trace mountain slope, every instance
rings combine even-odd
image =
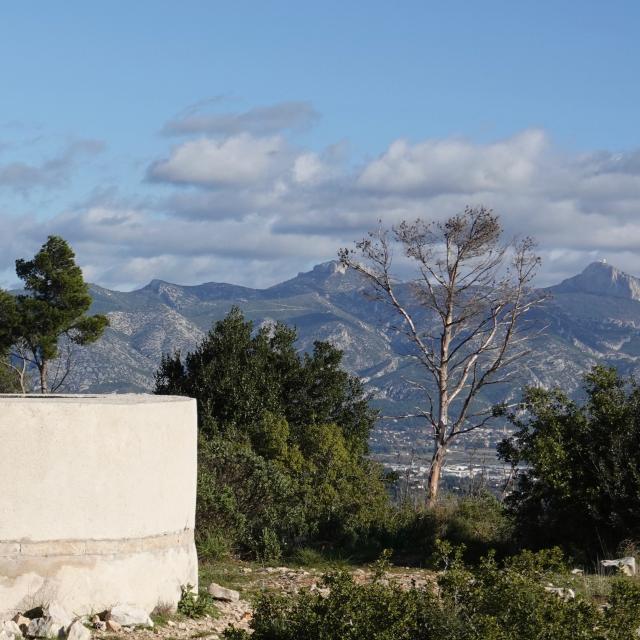
[[[406,354],[406,346],[391,328],[394,319],[387,306],[367,298],[363,281],[351,271],[345,272],[336,262],[328,262],[268,289],[260,290],[220,283],[185,286],[155,280],[137,291],[119,292],[92,286],[93,311],[109,314],[111,325],[102,340],[78,352],[76,364],[67,382],[68,391],[147,391],[153,386],[153,376],[163,353],[192,350],[215,321],[222,318],[234,304],[240,306],[247,317],[257,323],[282,321],[297,327],[300,349],[311,349],[315,340],[328,340],[345,351],[345,365],[364,379],[369,391],[387,416],[412,411],[423,403],[423,394],[408,380],[420,380],[422,373]],[[640,374],[640,281],[604,263],[592,263],[580,274],[546,290],[551,297],[529,315],[532,333],[531,352],[518,366],[518,375],[509,386],[493,389],[484,396],[486,402],[518,398],[523,384],[534,384],[549,387],[559,385],[571,392],[578,392],[583,373],[596,363],[612,364],[626,374]]]

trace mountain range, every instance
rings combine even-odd
[[[213,324],[237,304],[257,326],[267,322],[281,321],[297,327],[300,349],[310,349],[315,340],[327,340],[344,351],[345,366],[363,379],[375,402],[389,415],[411,410],[421,401],[420,394],[406,382],[421,376],[412,359],[402,355],[404,345],[390,328],[391,315],[363,294],[363,282],[356,273],[344,270],[337,262],[326,262],[289,280],[266,289],[255,289],[223,283],[207,283],[195,286],[183,286],[156,279],[136,291],[120,292],[92,285],[93,312],[107,313],[111,326],[97,343],[78,351],[65,390],[75,392],[143,392],[152,389],[156,370],[162,354],[178,350],[185,353],[193,349]],[[496,389],[487,401],[519,397],[522,385],[560,386],[573,394],[579,391],[583,374],[597,363],[613,365],[626,375],[640,375],[640,280],[602,262],[593,262],[582,273],[543,290],[548,298],[528,315],[532,328],[531,352],[518,366],[518,376],[508,389]]]

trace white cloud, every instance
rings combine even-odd
[[[263,137],[257,138],[247,132],[221,140],[205,138],[189,141],[175,148],[168,159],[159,161],[152,165],[149,172],[152,179],[159,181],[206,186],[251,184],[263,180],[273,173],[283,162],[287,153],[286,144],[283,138],[279,136]]]
[[[344,143],[323,150],[296,148],[283,134],[273,135],[284,110],[268,114],[252,111],[227,115],[208,130],[228,137],[201,137],[185,140],[149,166],[147,192],[134,198],[108,188],[95,189],[90,196],[49,219],[0,215],[0,273],[6,273],[15,258],[31,256],[50,232],[60,234],[71,242],[90,278],[105,286],[130,287],[157,278],[187,283],[216,280],[256,286],[271,284],[336,255],[336,250],[361,237],[381,219],[386,225],[417,217],[442,219],[472,204],[492,207],[501,217],[506,235],[529,234],[538,239],[544,261],[540,284],[549,284],[576,273],[590,261],[603,257],[635,274],[640,274],[640,151],[572,153],[558,149],[543,130],[526,130],[505,139],[482,144],[458,138],[417,141],[397,140],[371,161],[358,165],[345,158]],[[76,149],[57,155],[59,162],[47,165],[50,175],[64,175],[70,161],[91,149]],[[28,165],[41,170],[45,163]],[[39,181],[27,176],[25,184]]]
[[[536,173],[539,164],[548,145],[545,134],[538,130],[528,130],[506,140],[486,145],[478,145],[461,139],[439,140],[429,140],[412,145],[405,140],[397,140],[377,159],[367,165],[357,181],[360,186],[374,190],[406,193],[411,192],[434,193],[469,193],[497,189],[519,189],[527,186]]]

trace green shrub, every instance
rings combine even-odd
[[[201,561],[213,562],[222,560],[230,556],[232,552],[232,544],[229,534],[222,531],[208,529],[204,529],[196,536],[198,556]]]
[[[605,627],[608,631],[607,640],[627,640],[631,638],[635,639],[640,636],[640,583],[624,578],[618,578],[613,584],[610,599],[610,606],[605,611]]]
[[[640,625],[640,585],[633,580],[620,578],[615,583],[608,607],[604,609],[581,597],[563,599],[545,589],[549,580],[561,588],[569,583],[570,575],[565,572],[562,555],[557,549],[536,554],[528,552],[499,564],[491,554],[473,568],[462,563],[462,551],[446,544],[439,544],[446,570],[439,575],[437,591],[432,588],[403,590],[392,582],[375,581],[364,585],[355,584],[349,574],[341,572],[326,575],[322,585],[329,588],[329,593],[305,591],[295,596],[268,593],[259,599],[252,622],[253,640],[591,640],[634,640]],[[226,632],[226,639],[239,640],[250,636],[241,632]]]
[[[293,598],[277,594],[267,594],[260,598],[255,611],[252,626],[255,640],[373,640],[412,640],[423,617],[431,618],[429,613],[435,607],[435,596],[425,591],[403,591],[395,585],[388,586],[378,583],[362,586],[355,585],[349,573],[339,572],[326,575],[321,586],[331,590],[327,598],[306,591]],[[243,636],[225,635],[230,638]]]
[[[502,504],[491,494],[487,492],[476,496],[469,496],[457,498],[449,498],[436,508],[436,517],[438,524],[438,537],[446,539],[455,545],[464,545],[466,550],[465,557],[469,560],[477,560],[491,550],[504,553],[511,545],[513,529],[511,521]]]
[[[637,539],[640,526],[640,389],[636,382],[624,380],[614,369],[595,367],[585,378],[585,402],[576,403],[559,389],[549,390],[530,388],[525,391],[522,406],[510,418],[517,430],[512,437],[505,440],[498,447],[499,455],[519,470],[514,490],[508,498],[508,504],[515,518],[517,534],[521,543],[532,548],[559,545],[577,557],[588,560],[613,552],[623,541]]]
[[[415,564],[422,565],[430,559],[436,549],[436,541],[440,539],[465,547],[465,557],[467,561],[476,562],[491,550],[496,550],[499,556],[503,556],[512,549],[512,527],[511,520],[501,503],[489,493],[466,497],[446,496],[432,509],[416,508],[412,505],[402,505],[388,511],[370,530],[368,553],[378,554],[384,548],[393,548],[394,560],[403,564]]]
[[[190,618],[198,618],[207,615],[214,617],[218,615],[218,610],[212,597],[205,589],[201,588],[196,594],[193,585],[188,584],[181,586],[181,597],[177,607],[177,612]]]

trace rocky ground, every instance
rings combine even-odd
[[[150,616],[148,612],[123,603],[92,617],[74,619],[57,603],[53,602],[16,615],[9,621],[0,622],[0,640],[33,640],[37,638],[64,638],[70,640],[181,640],[204,638],[210,640],[217,640],[228,626],[249,630],[255,600],[259,594],[271,591],[294,594],[306,589],[325,595],[330,590],[322,585],[322,576],[329,568],[264,567],[237,562],[201,566],[201,588],[205,587],[209,595],[206,600],[183,601],[183,609],[198,607],[205,601],[211,605],[205,615],[193,616],[186,610],[176,613],[158,610]],[[424,587],[434,583],[434,574],[424,570],[393,567],[377,578],[386,582],[393,581],[402,588]],[[372,568],[344,568],[349,571],[356,583],[367,583],[375,578]]]
[[[138,629],[126,633],[126,637],[131,640],[150,640],[157,638],[168,640],[181,640],[201,638],[216,640],[229,625],[236,628],[248,629],[252,616],[252,603],[258,594],[265,591],[276,591],[294,594],[303,589],[322,590],[321,577],[326,570],[303,568],[275,567],[261,567],[237,565],[230,565],[204,569],[204,585],[208,585],[209,576],[213,577],[212,583],[233,589],[238,595],[238,599],[234,601],[217,600],[218,617],[207,616],[197,619],[175,616],[162,621],[151,629]],[[408,588],[414,585],[420,587],[434,582],[434,574],[424,570],[395,568],[385,574],[384,579],[396,581],[401,587]],[[366,568],[349,569],[356,582],[364,583],[373,579],[373,570]],[[95,631],[95,637],[102,640],[115,640],[116,634],[106,631]]]

